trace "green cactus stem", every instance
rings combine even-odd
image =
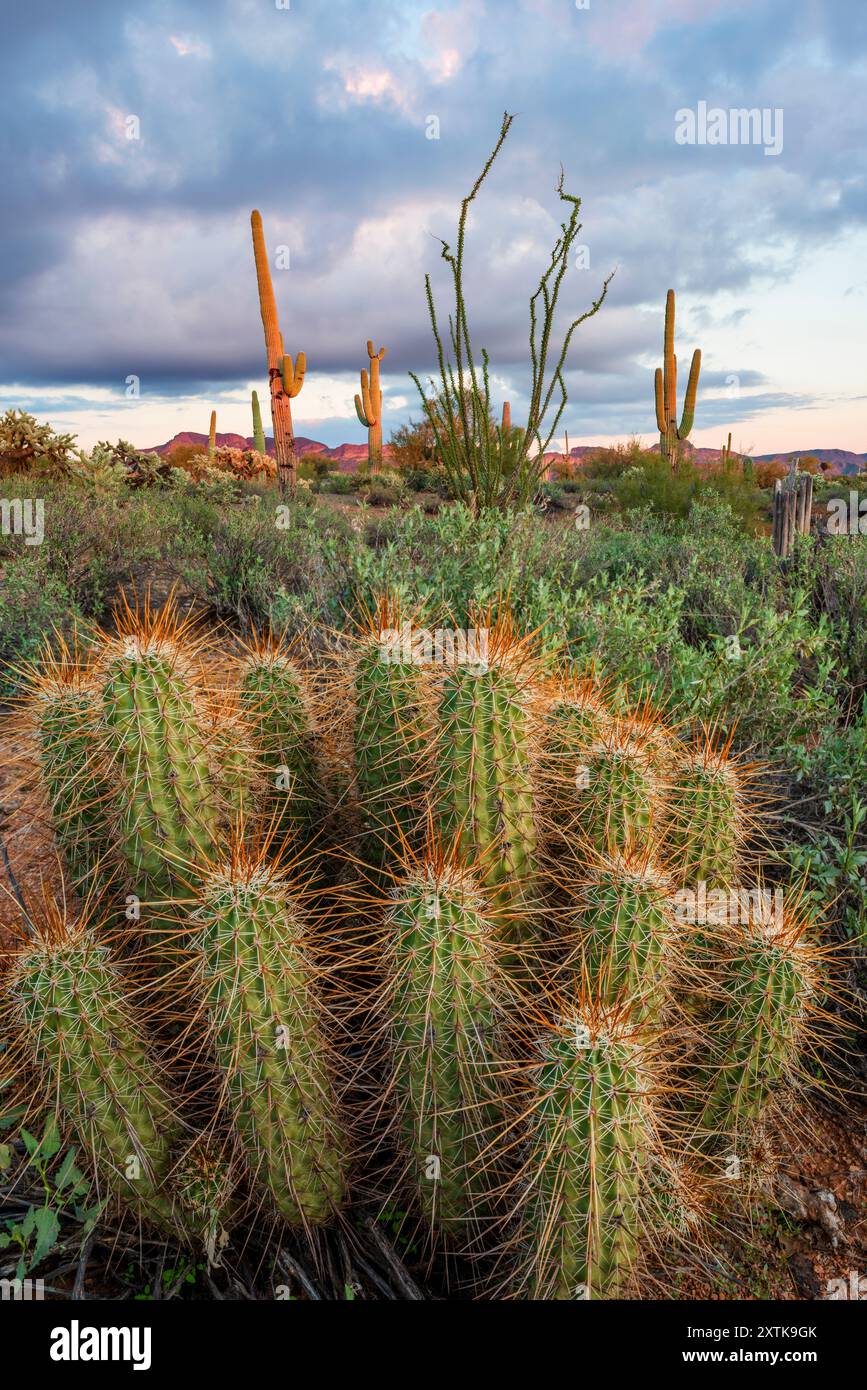
[[[258,453],[264,457],[266,453],[266,443],[260,405],[257,392],[253,390],[252,397],[253,435],[254,447]]]
[[[693,427],[701,363],[701,349],[696,349],[693,355],[681,420],[677,424],[677,359],[674,352],[675,320],[675,290],[669,289],[666,302],[664,342],[664,367],[656,369],[655,382],[656,415],[660,436],[660,451],[676,473],[678,466],[680,444],[687,440]]]
[[[197,990],[204,1006],[214,1060],[224,1080],[225,1097],[252,1181],[263,1200],[293,1226],[313,1227],[330,1219],[342,1201],[347,1146],[340,1126],[323,1014],[316,995],[317,969],[312,963],[308,928],[302,907],[287,880],[260,856],[248,855],[236,841],[224,865],[206,873],[194,919],[201,929],[195,942]]]

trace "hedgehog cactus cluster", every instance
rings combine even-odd
[[[5,1016],[23,1076],[39,1077],[34,1103],[55,1107],[87,1151],[104,1192],[144,1222],[217,1252],[229,1225],[252,1208],[310,1234],[353,1200],[401,1199],[448,1258],[468,1259],[478,1292],[517,1298],[618,1298],[639,1290],[642,1261],[692,1233],[724,1197],[722,1174],[733,1153],[749,1172],[774,1096],[797,1084],[805,1055],[820,1035],[830,965],[804,913],[742,890],[755,876],[761,801],[754,770],[716,728],[683,734],[617,688],[567,670],[505,608],[474,611],[471,629],[427,628],[430,617],[381,594],[350,637],[334,641],[333,667],[313,670],[304,651],[268,634],[226,654],[167,607],[122,608],[110,633],[92,635],[86,658],[64,647],[33,668],[25,713],[44,779],[45,799],[82,911],[27,922],[5,978]]]

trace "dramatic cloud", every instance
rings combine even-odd
[[[361,438],[351,400],[368,336],[389,347],[384,382],[391,425],[418,411],[407,370],[427,375],[435,365],[422,283],[431,272],[441,312],[448,313],[449,284],[437,237],[453,240],[458,207],[494,141],[504,107],[519,112],[510,140],[473,210],[468,234],[467,285],[474,335],[490,351],[496,386],[518,413],[528,385],[527,304],[558,230],[557,178],[562,160],[569,187],[583,197],[582,256],[565,281],[564,316],[587,308],[609,270],[618,268],[604,310],[575,335],[566,426],[575,438],[653,435],[652,368],[660,353],[664,296],[670,284],[678,290],[678,345],[684,359],[699,344],[706,362],[695,438],[713,444],[723,426],[741,427],[770,448],[802,443],[805,409],[827,445],[867,448],[863,398],[863,268],[867,251],[866,7],[858,0],[796,6],[785,0],[562,0],[378,0],[375,25],[357,3],[259,0],[141,0],[132,8],[106,0],[46,0],[5,16],[0,85],[4,207],[0,229],[0,388],[3,404],[30,405],[89,441],[116,427],[143,444],[169,428],[202,428],[206,400],[221,399],[227,428],[245,428],[249,386],[262,381],[263,354],[249,236],[249,210],[262,209],[270,248],[288,247],[290,269],[273,271],[288,351],[307,350],[311,374],[295,409],[300,430],[320,424],[327,442]],[[769,158],[760,145],[677,144],[677,112],[712,107],[782,111],[783,150]],[[130,373],[142,379],[142,402],[131,408],[123,388]]]

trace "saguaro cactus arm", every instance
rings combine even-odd
[[[283,354],[282,359],[282,372],[284,389],[289,397],[293,399],[299,394],[303,386],[306,373],[306,355],[303,351],[298,353],[294,366],[291,356]]]
[[[367,370],[361,369],[361,396],[355,394],[355,402],[356,410],[360,423],[367,428],[373,428],[378,422],[379,411],[376,407],[372,398]]]

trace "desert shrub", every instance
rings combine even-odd
[[[202,505],[197,513],[185,512],[185,524],[166,539],[166,563],[196,599],[207,604],[220,616],[263,627],[270,624],[297,630],[316,620],[332,623],[339,618],[351,581],[352,530],[341,518],[300,493],[294,505],[285,510],[263,500],[253,505],[228,509]]]
[[[101,495],[72,479],[42,479],[38,490],[44,509],[44,539],[39,551],[46,571],[61,584],[78,611],[91,618],[103,618],[121,585],[146,579],[147,572],[159,559],[160,527],[154,524],[145,492],[132,492],[122,489]],[[13,560],[13,548],[21,544],[16,538],[0,539],[0,558]],[[15,480],[15,488],[23,495],[26,485],[24,480]]]
[[[337,495],[348,495],[358,491],[360,480],[356,474],[342,473],[328,475],[319,480],[317,487],[319,492]]]
[[[846,934],[867,949],[867,700],[863,701],[856,717],[848,724],[829,723],[810,744],[793,744],[788,751],[799,796],[791,816],[792,838],[783,855],[796,877],[805,878],[807,892],[817,911],[825,915],[828,902],[835,902],[836,914]]]
[[[754,475],[757,486],[766,489],[773,489],[775,481],[784,479],[788,475],[789,469],[785,463],[777,461],[756,464],[754,468]]]
[[[203,452],[203,446],[199,444],[179,444],[174,447],[166,457],[171,466],[178,469],[186,470],[193,460],[201,457]]]
[[[44,637],[56,629],[69,638],[75,625],[83,616],[65,584],[50,568],[42,548],[32,547],[12,563],[3,563],[0,587],[0,699],[8,699],[16,693],[21,679],[16,667],[37,658]]]
[[[48,423],[40,423],[32,416],[22,411],[9,408],[0,419],[0,477],[36,471],[50,475],[67,472],[73,460],[75,436],[57,434]]]
[[[298,478],[310,481],[327,477],[332,461],[328,455],[317,453],[310,453],[302,456],[298,463],[297,472]]]

